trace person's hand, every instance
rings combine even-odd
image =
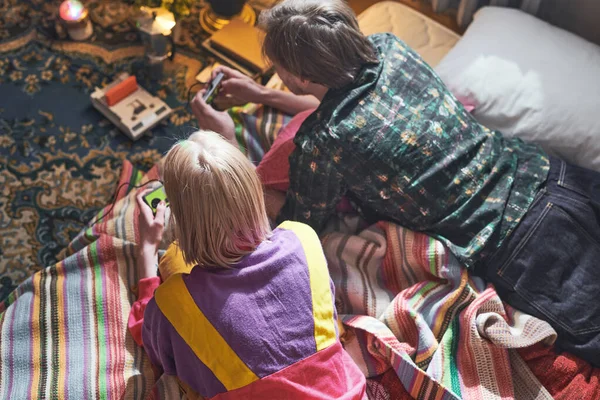
[[[217,111],[205,102],[202,98],[205,92],[204,88],[198,92],[191,103],[191,108],[193,113],[198,121],[199,129],[210,130],[220,134],[232,143],[236,143],[235,134],[235,124],[229,113],[222,111]]]
[[[238,71],[225,66],[219,66],[212,71],[212,79],[214,79],[219,72],[223,72],[224,76],[220,86],[219,93],[215,101],[220,108],[229,107],[236,105],[242,105],[248,103],[263,103],[266,88],[253,80],[249,77]]]
[[[139,279],[142,279],[156,276],[158,267],[158,249],[162,239],[165,223],[166,204],[162,200],[157,207],[156,215],[154,216],[150,207],[144,202],[143,197],[154,189],[150,188],[142,191],[136,197],[137,202],[140,210],[138,227],[140,240],[139,239],[138,258],[137,262]]]
[[[136,199],[140,210],[138,227],[140,239],[139,243],[141,250],[152,254],[156,254],[162,239],[165,223],[165,217],[166,205],[164,201],[161,201],[156,208],[156,215],[154,216],[150,207],[143,199],[144,196],[151,192],[154,188],[149,188],[137,194]]]

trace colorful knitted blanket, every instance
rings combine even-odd
[[[599,372],[566,356],[556,355],[540,344],[527,351],[533,343],[552,342],[555,333],[547,324],[505,307],[492,288],[469,276],[438,241],[388,223],[365,227],[355,218],[346,218],[333,224],[324,240],[324,246],[337,291],[337,306],[345,325],[343,340],[349,352],[369,379],[368,390],[370,399],[490,399],[505,398],[528,399],[551,398],[536,376],[562,398],[596,399],[599,393]],[[156,374],[142,348],[136,345],[127,330],[127,319],[134,295],[131,289],[137,281],[135,262],[136,224],[135,185],[158,177],[157,167],[144,176],[126,162],[119,182],[126,185],[119,192],[114,205],[107,206],[71,244],[60,262],[35,274],[0,304],[0,399],[180,399],[184,397],[175,378]]]
[[[397,398],[401,392],[417,399],[537,399],[552,398],[532,373],[516,350],[542,342],[553,343],[556,333],[547,323],[509,308],[502,303],[493,288],[477,278],[472,278],[440,242],[424,234],[413,232],[385,221],[369,227],[362,227],[360,219],[347,217],[333,223],[323,241],[330,270],[336,289],[336,304],[346,330],[343,336],[346,348],[369,379],[373,378],[368,386],[371,398]],[[391,369],[400,385],[389,376],[382,378]]]
[[[155,381],[151,365],[142,348],[136,345],[127,330],[127,320],[134,295],[130,289],[137,281],[134,256],[135,251],[137,215],[134,185],[158,176],[156,167],[144,176],[125,161],[119,184],[124,184],[112,209],[108,207],[95,218],[98,222],[81,232],[64,253],[65,259],[35,274],[16,289],[0,306],[0,399],[112,399],[179,398],[179,388],[175,381],[167,377]]]
[[[174,378],[162,375],[156,380],[150,363],[142,348],[136,345],[126,329],[131,304],[136,299],[131,289],[138,282],[134,256],[135,252],[137,214],[134,187],[148,180],[158,178],[158,166],[144,175],[125,160],[117,188],[116,200],[97,215],[58,257],[61,261],[35,274],[24,282],[0,304],[0,399],[55,399],[164,398],[173,399],[181,397],[179,386]],[[230,111],[236,123],[238,141],[247,149],[247,155],[253,162],[258,163],[280,130],[290,117],[267,107],[250,105]]]
[[[290,121],[292,117],[270,107],[263,106],[249,103],[247,106],[231,108],[229,112],[235,122],[237,139],[248,158],[256,165],[260,162],[268,149],[270,148],[282,127]]]

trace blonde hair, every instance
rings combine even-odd
[[[331,88],[340,88],[352,82],[365,64],[378,62],[378,57],[372,44],[360,30],[354,12],[343,0],[285,0],[270,9],[262,12],[260,16],[260,25],[266,32],[263,44],[263,52],[265,56],[295,76]]]
[[[242,256],[252,252],[259,244],[270,236],[271,231],[265,207],[262,185],[251,162],[236,148],[215,132],[207,131],[198,131],[187,140],[176,143],[169,151],[164,162],[163,177],[164,185],[171,209],[171,225],[186,262],[198,265],[228,267],[240,260]]]

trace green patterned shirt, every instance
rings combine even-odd
[[[471,267],[499,247],[503,240],[518,224],[546,179],[549,168],[549,158],[540,148],[517,139],[509,139],[479,124],[452,95],[434,71],[408,46],[389,33],[369,37],[379,54],[380,63],[365,66],[353,83],[341,89],[330,89],[319,107],[302,125],[295,138],[296,148],[290,159],[290,187],[280,218],[304,222],[320,230],[343,195],[349,196],[365,215],[393,221],[412,230],[425,232],[443,241],[464,265]]]

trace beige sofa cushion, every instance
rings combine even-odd
[[[460,38],[458,34],[445,27],[413,9],[400,3],[392,1],[383,1],[370,7],[357,17],[362,31],[367,35],[378,33],[391,32],[401,39],[420,54],[427,63],[434,67],[444,57]]]

